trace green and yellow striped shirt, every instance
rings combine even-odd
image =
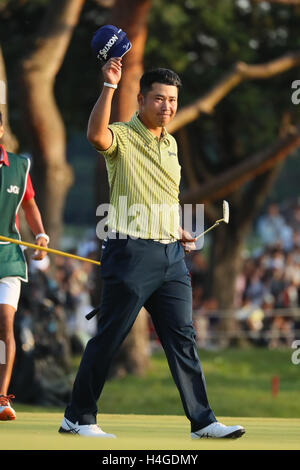
[[[181,172],[177,154],[177,145],[175,139],[164,129],[160,140],[143,125],[136,112],[129,122],[118,122],[108,126],[113,135],[112,145],[105,151],[99,151],[105,158],[110,190],[110,204],[107,223],[110,228],[133,237],[151,239],[179,239],[178,228],[180,223],[179,208],[179,188]]]

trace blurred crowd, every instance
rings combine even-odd
[[[267,209],[257,220],[254,233],[257,247],[250,251],[245,252],[242,262],[242,268],[236,281],[235,292],[232,311],[228,312],[219,310],[216,299],[212,298],[208,295],[208,266],[207,261],[201,252],[194,252],[191,270],[193,282],[193,311],[199,347],[208,348],[216,346],[217,342],[216,337],[222,316],[231,314],[235,321],[234,324],[240,337],[253,344],[274,348],[284,346],[290,347],[300,330],[300,201],[280,207],[276,204],[270,204]]]

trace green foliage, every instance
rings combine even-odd
[[[171,8],[169,3],[162,0],[154,0],[151,14],[145,60],[146,69],[153,64],[172,68],[182,75],[184,87],[181,98],[181,106],[189,103],[202,96],[228,72],[236,62],[243,61],[251,65],[267,62],[299,47],[299,37],[298,33],[300,12],[288,6],[276,6],[256,5],[240,1],[222,0],[207,2],[203,0],[173,0]],[[299,120],[299,109],[291,103],[291,84],[295,77],[295,69],[266,80],[246,81],[233,90],[217,105],[213,116],[201,116],[198,121],[189,126],[193,134],[200,135],[194,148],[201,148],[209,126],[211,134],[211,140],[216,143],[211,150],[215,155],[215,171],[220,171],[238,159],[246,157],[272,143],[277,137],[282,114],[286,109]],[[220,134],[231,136],[231,145],[224,144],[224,139],[220,139]],[[206,153],[207,145],[202,155],[209,160],[211,152]]]
[[[265,203],[266,206],[271,202],[279,203],[285,200],[293,200],[296,194],[299,198],[299,189],[300,173],[299,158],[300,154],[299,149],[297,152],[293,152],[287,159],[270,192]]]

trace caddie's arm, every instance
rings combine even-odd
[[[43,247],[47,247],[48,243],[48,237],[45,232],[40,212],[38,208],[34,198],[30,199],[22,202],[22,209],[24,210],[26,221],[31,230],[35,236],[39,236],[36,240],[35,244]],[[46,252],[39,250],[35,250],[34,254],[33,259],[37,260],[41,260],[46,256]]]
[[[108,128],[110,117],[112,100],[115,90],[115,88],[104,85],[101,93],[91,113],[88,124],[87,138],[89,142],[99,150],[106,150],[111,146],[113,138],[112,133]],[[122,58],[111,58],[102,68],[104,83],[117,86],[121,78],[122,62]]]

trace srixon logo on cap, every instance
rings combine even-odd
[[[94,54],[98,60],[105,62],[112,57],[122,57],[131,49],[131,44],[127,37],[125,32],[121,29],[115,26],[111,25],[104,25],[97,30],[94,34],[91,43],[91,47]]]
[[[110,49],[115,43],[118,39],[118,37],[115,33],[105,45],[103,49],[99,50],[99,52],[97,58],[101,58],[102,57],[105,61],[107,58],[107,54]]]

